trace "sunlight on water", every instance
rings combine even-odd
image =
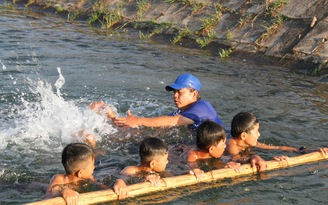
[[[2,62],[0,58],[0,62],[2,66],[3,71],[4,70],[6,70],[6,67]]]

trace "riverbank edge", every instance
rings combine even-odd
[[[210,51],[219,58],[224,59],[231,58],[249,63],[280,66],[288,68],[296,72],[319,76],[328,75],[328,59],[317,54],[313,55],[306,53],[299,53],[292,49],[281,48],[281,50],[269,53],[265,51],[270,49],[265,41],[255,44],[256,41],[251,41],[240,38],[229,39],[228,35],[237,36],[236,31],[232,31],[229,35],[229,30],[222,34],[217,31],[222,25],[232,23],[224,20],[228,18],[231,12],[240,23],[243,16],[239,15],[232,11],[234,4],[213,4],[214,7],[197,2],[192,5],[183,4],[182,1],[164,1],[149,1],[145,0],[135,1],[113,0],[112,1],[100,0],[57,1],[45,0],[14,0],[10,3],[6,2],[1,2],[7,5],[12,5],[19,9],[27,9],[35,12],[55,15],[70,21],[78,20],[83,21],[92,26],[102,29],[122,30],[126,28],[139,30],[139,38],[150,38],[161,43],[174,44],[184,47],[193,48]],[[258,26],[257,39],[264,39],[263,26]],[[165,6],[169,6],[168,10],[174,7],[174,11],[169,14],[163,14],[163,10]],[[198,11],[193,10],[190,15],[190,7],[198,5],[200,7]],[[261,21],[269,21],[276,20],[276,17],[271,19],[262,19]],[[279,41],[280,36],[271,39],[271,41]],[[263,3],[256,5],[269,7],[270,5]],[[186,19],[188,20],[188,29],[184,28]],[[260,16],[262,15],[259,11],[256,15]],[[175,21],[170,21],[170,19],[179,19]],[[163,15],[165,19],[159,20]],[[276,27],[283,27],[281,24]],[[221,19],[225,14],[225,19]],[[208,27],[204,26],[206,22]]]

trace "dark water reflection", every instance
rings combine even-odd
[[[69,134],[81,128],[98,130],[98,145],[105,154],[98,158],[95,173],[96,178],[111,183],[115,175],[126,165],[138,163],[137,147],[139,142],[145,135],[162,137],[168,144],[173,145],[180,142],[193,143],[193,136],[186,128],[129,130],[117,129],[110,125],[104,125],[99,116],[87,110],[86,105],[92,100],[103,100],[112,104],[117,110],[119,115],[124,115],[129,108],[137,115],[154,116],[165,114],[173,110],[172,95],[164,90],[165,85],[172,82],[180,73],[191,72],[200,78],[203,83],[202,97],[211,102],[223,120],[227,127],[235,114],[241,111],[250,111],[257,115],[260,120],[261,141],[273,144],[304,146],[312,148],[328,146],[327,132],[328,128],[328,94],[327,83],[322,79],[294,73],[284,68],[269,66],[256,66],[243,62],[223,62],[207,53],[197,50],[185,49],[170,45],[160,45],[155,42],[131,39],[129,33],[111,35],[104,32],[49,17],[23,13],[15,13],[0,9],[0,127],[0,155],[0,204],[18,204],[41,199],[52,174],[64,172],[60,160],[60,154],[64,146],[73,140]],[[327,194],[328,180],[327,162],[319,162],[284,170],[280,170],[260,175],[211,183],[140,197],[122,202],[122,204],[148,204],[153,203],[180,204],[324,204],[328,202]],[[58,95],[54,85],[59,76],[57,67],[61,68],[65,82]],[[260,155],[267,159],[279,154],[294,155],[290,153],[258,151]],[[182,164],[170,164],[168,168],[181,173],[185,171]]]

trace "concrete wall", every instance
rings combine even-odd
[[[98,26],[107,29],[112,29],[121,26],[142,29],[149,38],[166,38],[167,42],[174,42],[179,45],[197,47],[201,50],[206,49],[213,51],[214,55],[223,55],[239,59],[245,59],[250,61],[272,65],[273,64],[309,71],[313,74],[328,75],[328,0],[322,0],[55,0],[17,0],[13,2],[17,5],[23,5],[27,8],[44,12],[49,12],[60,15],[71,20],[82,19],[94,26]]]

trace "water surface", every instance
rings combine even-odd
[[[82,23],[74,23],[50,17],[30,13],[12,12],[0,7],[0,152],[0,204],[19,204],[43,199],[44,191],[53,175],[64,171],[60,161],[61,151],[66,144],[78,140],[70,135],[80,129],[96,133],[98,147],[105,153],[96,160],[95,177],[100,181],[112,182],[119,171],[127,165],[138,163],[137,145],[144,136],[152,136],[161,137],[167,144],[192,143],[194,139],[191,132],[184,128],[162,129],[121,129],[104,122],[103,118],[87,109],[87,104],[92,101],[102,100],[112,105],[117,111],[118,115],[125,115],[128,109],[139,116],[152,116],[165,115],[173,109],[172,94],[165,91],[165,86],[173,81],[181,73],[189,72],[200,78],[203,84],[202,98],[211,101],[228,129],[232,117],[239,112],[246,111],[253,112],[260,120],[261,142],[279,145],[305,146],[312,148],[328,146],[327,134],[328,130],[328,84],[322,79],[294,73],[285,68],[270,66],[256,66],[248,63],[229,60],[223,63],[218,57],[199,50],[186,49],[171,45],[162,45],[150,40],[140,40],[131,38],[129,33],[114,34],[87,27]],[[311,164],[270,172],[264,174],[194,186],[126,200],[121,204],[151,204],[155,203],[174,204],[303,204],[327,204],[328,177],[327,162],[317,162]],[[273,156],[283,154],[291,156],[296,155],[277,151],[271,152],[255,150],[268,161]],[[185,171],[180,165],[169,163],[168,168],[178,173]]]

